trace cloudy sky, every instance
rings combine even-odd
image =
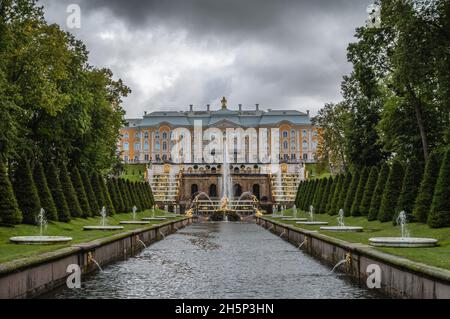
[[[222,95],[227,97],[231,108],[243,103],[244,109],[253,109],[257,102],[261,108],[311,110],[314,114],[327,102],[340,101],[340,83],[343,75],[350,71],[351,67],[346,60],[346,46],[354,40],[355,28],[364,24],[367,14],[366,9],[372,0],[172,0],[39,0],[45,8],[47,20],[59,24],[85,42],[90,52],[90,63],[98,67],[108,67],[134,91],[124,102],[128,118],[141,116],[143,111],[166,110],[187,110],[192,103],[196,109],[205,109],[206,103],[218,107]],[[81,9],[81,29],[69,29],[66,22],[68,17],[67,8],[68,4],[78,4]]]

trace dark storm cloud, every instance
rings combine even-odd
[[[341,77],[351,69],[346,60],[346,47],[352,39],[355,28],[363,24],[366,16],[366,8],[371,0],[326,0],[296,1],[230,0],[226,1],[204,0],[157,1],[121,0],[46,0],[41,2],[47,7],[47,19],[64,25],[64,7],[70,3],[80,3],[83,15],[83,27],[79,30],[73,30],[88,46],[91,52],[91,62],[99,66],[107,66],[131,86],[135,93],[125,103],[128,116],[138,116],[144,109],[185,108],[189,104],[217,104],[221,95],[227,95],[234,106],[239,103],[250,104],[259,103],[266,108],[292,108],[317,110],[326,102],[339,100]]]

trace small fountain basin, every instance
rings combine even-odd
[[[85,226],[84,225],[83,230],[88,231],[95,230],[108,231],[117,230],[121,230],[125,228],[122,226]]]
[[[145,225],[151,223],[148,221],[120,221],[120,224],[123,225]]]
[[[369,241],[370,245],[377,247],[404,247],[408,248],[421,247],[434,247],[438,244],[438,240],[430,238],[410,238],[404,237],[406,238],[400,237],[380,237],[376,238],[370,238]]]
[[[327,225],[329,224],[328,222],[312,221],[300,221],[295,224],[297,224],[313,226]]]
[[[284,221],[307,221],[307,218],[294,218],[286,217],[281,219]]]
[[[336,232],[361,232],[363,231],[363,227],[355,226],[323,226],[325,227],[320,227],[320,230]]]
[[[73,240],[72,239],[71,237],[57,236],[17,236],[19,237],[14,237],[10,238],[10,242],[17,244],[38,245],[38,244],[43,245],[58,244],[67,243]]]
[[[165,220],[168,218],[162,217],[146,217],[141,219],[144,221],[160,221]]]

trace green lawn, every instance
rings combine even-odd
[[[144,181],[144,174],[146,165],[144,164],[127,164],[124,166],[124,170],[121,177],[127,180],[129,180],[133,182],[139,182]]]
[[[63,223],[57,222],[49,224],[47,230],[46,235],[55,236],[68,236],[73,238],[72,242],[68,244],[54,245],[20,245],[9,243],[9,237],[29,235],[30,236],[39,235],[39,227],[28,225],[20,225],[11,228],[5,227],[0,227],[0,263],[16,259],[38,255],[47,252],[70,246],[72,244],[87,242],[120,233],[122,231],[84,231],[82,226],[93,225],[99,225],[101,218],[97,218],[81,219],[75,219],[68,223]],[[120,221],[132,220],[132,213],[128,214],[118,214],[108,218],[108,225],[118,225]],[[155,221],[148,225],[123,225],[125,231],[146,227],[150,225],[167,222],[165,221]],[[144,217],[151,217],[151,210],[143,212],[137,213],[137,219]],[[163,215],[164,211],[156,210],[155,215]]]
[[[412,223],[407,225],[411,237],[421,237],[434,238],[439,240],[439,246],[431,248],[375,248],[381,251],[406,258],[415,261],[447,269],[450,269],[450,228],[432,229],[424,224]],[[298,225],[293,221],[282,221],[283,223],[293,225],[296,227],[309,230],[316,230],[331,237],[341,239],[353,243],[359,243],[368,244],[369,238],[376,237],[401,237],[400,226],[394,226],[391,222],[383,223],[376,221],[369,222],[366,217],[345,217],[345,224],[349,226],[363,226],[365,230],[361,233],[338,233],[326,231],[320,231],[318,226],[312,226]],[[337,225],[337,216],[331,216],[327,214],[315,214],[315,221],[328,221],[330,226]],[[304,213],[299,210],[298,217],[309,217]],[[292,210],[288,210],[283,213],[287,216],[292,215]]]

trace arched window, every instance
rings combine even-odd
[[[283,138],[287,138],[288,136],[288,131],[283,131],[282,136],[283,134]]]
[[[163,151],[166,151],[167,149],[167,143],[165,142],[163,142],[163,146],[161,147],[163,147]]]
[[[137,162],[135,163],[139,162],[139,157],[137,156],[134,157],[134,162]]]
[[[307,135],[307,131],[305,130],[302,131],[303,137],[306,137]]]
[[[239,184],[235,184],[233,188],[233,192],[235,197],[240,197],[242,194],[242,186]]]
[[[234,170],[234,174],[239,174],[240,170],[238,167],[235,167]]]
[[[140,133],[138,132],[135,133],[135,138],[138,139],[140,138]]]
[[[305,139],[305,141],[303,141],[303,149],[306,149],[304,150],[308,149],[308,143]]]
[[[144,139],[148,139],[149,137],[149,133],[146,131],[144,134]]]
[[[144,150],[148,150],[149,148],[149,144],[146,140],[144,143]]]
[[[292,129],[291,132],[291,138],[295,137],[296,133],[294,129]]]
[[[214,198],[212,197],[217,197],[217,188],[216,184],[211,184],[209,188],[209,197]]]
[[[164,153],[162,157],[163,161],[166,161],[167,159],[167,155],[165,154]]]
[[[129,151],[129,144],[130,143],[126,142],[124,143],[123,144],[123,150],[125,151]]]
[[[155,151],[159,151],[160,149],[160,143],[161,142],[157,141],[155,143]]]
[[[283,147],[286,151],[288,148],[288,142],[286,141],[284,141],[283,146]]]
[[[127,156],[124,157],[124,162],[128,163],[129,161],[129,157]]]
[[[192,199],[194,199],[198,192],[198,185],[196,184],[192,184],[191,187],[191,195]]]
[[[259,200],[260,200],[260,185],[258,184],[254,184],[253,187],[252,192],[255,197]]]
[[[155,134],[155,139],[159,139],[160,137],[159,131],[156,131]]]
[[[138,142],[137,141],[134,145],[134,149],[135,151],[139,151],[140,149],[140,143]]]
[[[167,139],[167,132],[163,132],[162,137],[163,139]]]
[[[128,139],[129,138],[129,134],[127,132],[125,133],[124,133],[123,137],[124,139]]]

